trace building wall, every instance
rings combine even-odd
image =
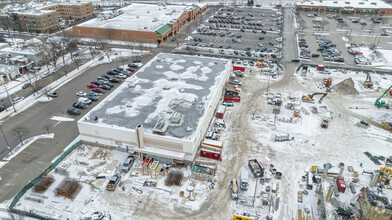
[[[126,41],[138,41],[143,42],[156,43],[157,41],[157,35],[155,32],[147,31],[122,30],[118,29],[111,29],[99,28],[87,27],[73,26],[73,35],[76,37],[83,37],[99,39],[121,40]]]
[[[151,43],[162,43],[168,40],[170,36],[175,36],[179,32],[181,28],[189,22],[193,21],[196,17],[208,10],[208,4],[205,7],[197,9],[192,10],[188,12],[184,12],[175,22],[168,24],[173,28],[161,36],[157,34],[156,35],[155,31],[140,31],[130,30],[110,29],[93,27],[73,26],[72,29],[73,35],[76,37],[83,37],[101,39],[119,40],[128,41],[133,41]]]
[[[86,19],[93,16],[94,12],[92,2],[87,2],[89,3],[79,4],[80,5],[63,4],[59,3],[58,5],[50,6],[43,8],[43,10],[56,10],[59,16],[59,17],[70,20],[76,20],[74,21]]]

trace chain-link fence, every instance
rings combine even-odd
[[[74,144],[58,158],[57,158],[55,162],[50,165],[47,169],[34,179],[25,186],[14,198],[9,207],[9,210],[13,213],[18,214],[22,216],[26,216],[35,218],[40,219],[54,219],[47,216],[45,217],[34,213],[16,209],[13,208],[16,204],[28,190],[36,184],[42,177],[46,175],[51,171],[61,162],[75,149],[83,142],[80,140]]]

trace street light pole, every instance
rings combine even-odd
[[[11,153],[10,145],[9,147],[8,139],[7,141],[4,131],[3,133],[3,131],[2,126],[3,122],[0,121],[0,129],[2,133],[4,138],[7,145],[7,149],[9,149]]]

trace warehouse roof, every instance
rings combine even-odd
[[[182,14],[187,11],[191,10],[194,6],[178,5],[168,5],[146,4],[137,4],[135,3],[121,9],[120,10],[124,13],[118,16],[107,16],[103,15],[96,18],[83,23],[77,26],[85,27],[106,28],[128,30],[150,31],[152,32],[157,31],[165,25],[169,23],[173,20],[179,19]]]
[[[154,58],[114,91],[80,120],[81,123],[91,123],[104,126],[111,126],[115,128],[120,128],[135,129],[139,124],[143,125],[145,133],[153,134],[153,128],[166,130],[166,135],[171,137],[192,139],[196,129],[200,124],[204,116],[204,110],[208,108],[212,104],[212,99],[223,77],[229,75],[229,67],[230,63],[223,59],[204,57],[161,53]],[[181,116],[179,121],[170,119],[174,116]],[[95,122],[95,117],[98,117],[98,122]]]

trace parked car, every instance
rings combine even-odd
[[[292,59],[291,62],[300,62],[300,60],[296,58],[294,59]]]
[[[114,84],[110,83],[111,82],[107,82],[103,84],[111,87],[111,88],[114,87]]]
[[[90,88],[95,88],[99,86],[95,84],[94,84],[87,84],[87,87]]]
[[[74,108],[70,108],[72,109],[68,109],[67,112],[68,114],[73,115],[79,115],[80,113],[80,111]]]
[[[111,78],[109,81],[109,82],[114,83],[121,83],[121,80],[116,78]]]
[[[12,99],[12,102],[15,103],[22,101],[24,98],[25,97],[14,97],[16,98]]]
[[[58,95],[58,93],[56,92],[50,92],[46,95],[49,97],[57,97]]]
[[[111,86],[105,84],[102,84],[102,85],[98,87],[105,90],[110,90],[111,88]]]
[[[123,173],[124,171],[125,173],[129,171],[132,166],[134,162],[134,156],[130,155],[129,155],[124,162],[121,169]]]
[[[115,174],[110,178],[108,183],[106,187],[107,190],[110,191],[114,191],[119,182],[120,182],[121,178],[120,174],[116,174],[118,173]]]
[[[134,59],[133,60],[134,63],[138,63],[141,62],[141,59],[136,58]]]
[[[87,96],[87,93],[82,91],[80,91],[75,94],[78,96],[82,96],[83,97]]]
[[[135,69],[130,67],[125,69],[130,72],[135,72]]]
[[[111,70],[106,73],[109,75],[117,75],[118,73],[112,70]]]
[[[317,54],[313,54],[310,56],[315,57],[319,57],[321,55]]]
[[[97,81],[93,81],[90,83],[98,86],[104,83]]]
[[[89,99],[92,101],[98,101],[98,96],[88,96],[88,100]]]
[[[0,106],[0,112],[4,111],[6,108],[2,106]]]
[[[91,91],[98,93],[104,93],[104,90],[101,88],[95,88]]]
[[[96,97],[100,95],[99,93],[95,92],[89,92],[88,96],[90,97],[91,96],[95,96]]]
[[[80,97],[78,100],[79,103],[88,104],[86,105],[91,104],[91,102],[92,100],[88,98]]]
[[[25,83],[22,87],[22,89],[25,89],[31,86],[31,83]]]
[[[100,76],[103,78],[110,79],[112,77],[108,76],[110,75],[104,74]]]
[[[123,74],[120,74],[115,77],[122,79],[127,78],[127,76]]]
[[[87,105],[83,103],[79,102],[78,102],[76,103],[75,103],[72,105],[74,108],[85,109],[87,108]]]

